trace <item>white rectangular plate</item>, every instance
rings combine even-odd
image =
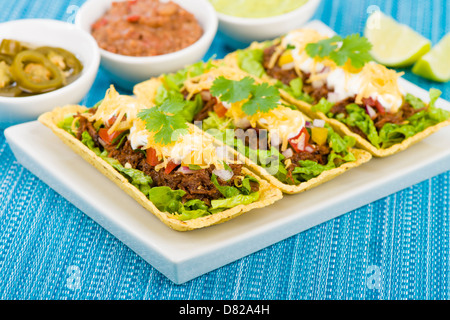
[[[450,127],[445,128],[418,144],[397,155],[382,159],[374,159],[362,166],[351,170],[333,180],[302,194],[288,196],[271,206],[249,212],[224,224],[185,233],[173,231],[144,209],[107,178],[76,154],[40,123],[35,121],[11,127],[5,130],[6,139],[19,162],[73,204],[129,247],[173,282],[180,284],[213,270],[303,231],[434,176],[450,170]],[[404,80],[404,89],[428,102],[428,92]],[[440,99],[437,105],[450,111],[450,103]],[[322,23],[314,22],[315,28],[327,28]]]

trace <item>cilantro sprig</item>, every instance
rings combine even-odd
[[[316,43],[311,43],[307,45],[305,49],[308,55],[313,58],[318,57],[323,58],[328,57],[332,60],[339,66],[344,66],[349,60],[353,67],[358,69],[363,67],[368,62],[372,60],[372,56],[370,54],[370,50],[372,49],[372,45],[367,38],[362,37],[358,34],[353,34],[343,38],[337,35],[330,38],[321,40]]]
[[[187,133],[187,128],[188,128],[185,117],[180,113],[185,106],[184,101],[176,98],[169,98],[163,102],[160,106],[156,106],[151,108],[142,110],[138,113],[138,117],[142,119],[146,124],[146,129],[151,132],[156,132],[153,138],[155,143],[166,145],[177,139],[181,135]]]
[[[259,112],[265,113],[273,109],[277,108],[280,100],[280,93],[277,88],[266,83],[256,84],[253,78],[249,77],[246,77],[239,81],[229,80],[222,76],[220,76],[214,81],[210,91],[213,96],[218,97],[223,101],[231,103],[247,100],[242,106],[244,113],[251,116]]]

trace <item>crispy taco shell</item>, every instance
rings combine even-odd
[[[385,149],[379,149],[374,146],[367,140],[352,131],[344,124],[335,119],[331,119],[321,112],[314,112],[311,110],[312,106],[306,102],[296,99],[284,90],[279,89],[282,98],[286,101],[295,106],[302,112],[311,118],[318,118],[324,120],[331,125],[333,129],[341,135],[353,136],[357,141],[356,146],[369,152],[375,157],[381,158],[390,156],[402,151],[419,142],[446,126],[450,125],[450,120],[442,122],[426,129],[423,131],[411,137],[406,139],[400,143]],[[232,52],[225,57],[224,60],[225,64],[231,67],[239,68],[237,52]],[[265,74],[260,80],[273,84],[277,81]],[[262,48],[262,44],[254,41],[249,48]]]
[[[348,170],[359,166],[371,160],[372,156],[369,152],[363,150],[355,149],[350,150],[356,156],[356,161],[346,163],[337,168],[326,171],[321,174],[317,177],[297,185],[291,185],[283,183],[277,179],[265,169],[250,159],[246,157],[234,149],[230,147],[229,148],[233,155],[237,158],[255,173],[270,182],[274,186],[278,188],[287,194],[295,194],[300,193],[315,187],[336,177]],[[154,105],[155,92],[154,87],[161,84],[162,82],[160,78],[154,78],[138,84],[134,87],[134,92],[137,97],[137,99],[146,104]],[[224,143],[216,139],[217,144],[225,145]],[[309,121],[308,117],[304,117]],[[228,69],[231,66],[227,66]]]
[[[253,172],[262,177],[284,193],[289,194],[298,194],[318,186],[337,177],[350,169],[358,167],[372,159],[372,155],[368,151],[357,149],[351,149],[351,151],[355,156],[356,160],[352,162],[348,162],[342,165],[337,168],[325,171],[318,176],[305,182],[303,182],[297,185],[291,185],[283,183],[273,176],[267,170],[234,149],[230,148],[232,154],[250,168]],[[219,141],[217,142],[226,145]]]
[[[302,101],[297,100],[286,93],[283,96],[285,100],[296,106],[299,110],[312,117],[325,120],[335,131],[341,135],[353,136],[356,140],[356,146],[369,152],[375,157],[380,158],[387,157],[398,153],[423,140],[434,133],[438,131],[442,128],[450,125],[450,120],[444,121],[433,126],[429,127],[413,136],[408,138],[397,144],[385,149],[377,148],[368,141],[358,134],[355,133],[349,129],[346,125],[335,119],[328,118],[323,112],[319,112],[315,113],[311,111],[311,105],[308,104]]]
[[[172,214],[158,210],[154,204],[138,189],[134,186],[123,176],[99,156],[98,156],[80,141],[64,130],[58,127],[58,123],[68,114],[80,112],[83,112],[88,108],[76,105],[70,105],[63,107],[57,108],[52,111],[41,115],[38,120],[53,131],[61,140],[84,159],[112,181],[147,210],[149,211],[165,224],[176,231],[189,231],[206,227],[222,223],[227,221],[251,210],[268,206],[281,199],[283,195],[279,189],[275,188],[252,172],[243,166],[244,173],[254,176],[260,183],[260,199],[252,204],[246,205],[239,205],[233,208],[214,214],[208,216],[185,221],[178,220]]]

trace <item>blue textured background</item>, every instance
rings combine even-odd
[[[105,230],[17,163],[0,130],[0,299],[449,299],[450,235],[450,202],[449,172],[426,181],[304,232],[181,285],[175,285]],[[450,0],[421,1],[411,0],[390,1],[334,0],[323,0],[314,18],[321,20],[342,35],[362,31],[369,6],[376,5],[384,12],[409,25],[436,44],[450,29]],[[73,21],[76,10],[84,0],[25,0],[0,1],[0,22],[23,18],[47,18]],[[109,85],[108,77],[100,70],[91,91],[81,103],[91,105],[101,98]],[[428,90],[433,86],[443,91],[443,98],[450,99],[450,84],[435,84],[419,78],[406,70],[405,78]],[[229,51],[221,37],[217,36],[205,59],[216,53],[219,58]]]

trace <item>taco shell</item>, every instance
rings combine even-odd
[[[52,111],[43,114],[37,119],[42,123],[49,128],[67,145],[80,156],[108,178],[146,209],[154,215],[165,224],[174,230],[179,231],[189,231],[207,227],[225,222],[251,210],[265,207],[274,203],[282,198],[282,192],[268,183],[246,168],[242,167],[244,172],[256,178],[260,183],[260,199],[252,204],[246,205],[239,205],[233,208],[208,216],[185,221],[177,220],[175,216],[166,212],[162,212],[138,189],[134,186],[123,176],[99,156],[98,156],[80,141],[64,130],[58,127],[58,123],[68,114],[80,112],[84,112],[87,108],[82,106],[74,105],[70,105],[57,108]]]
[[[285,184],[278,180],[265,169],[250,159],[246,157],[231,147],[228,147],[234,157],[243,163],[255,173],[265,179],[284,193],[289,194],[295,194],[300,193],[315,187],[332,179],[342,174],[348,170],[359,166],[367,162],[372,159],[372,155],[367,151],[356,149],[351,150],[356,157],[356,161],[346,163],[337,168],[326,171],[321,174],[317,177],[298,185],[293,185]],[[150,104],[154,104],[155,92],[154,87],[161,84],[163,82],[158,78],[154,78],[138,84],[134,87],[134,92],[138,99],[144,103]],[[239,69],[229,65],[226,65],[226,67],[222,67],[222,71],[228,75],[239,78],[247,74]],[[192,89],[198,92],[204,89],[204,85],[195,85]],[[219,66],[214,72],[218,75],[222,75]],[[216,139],[217,143],[225,146],[224,143]],[[194,127],[200,131],[202,130],[196,127]],[[309,120],[307,116],[305,120]],[[262,82],[263,80],[257,79]]]
[[[433,126],[429,127],[413,136],[408,138],[397,144],[385,149],[378,149],[367,140],[352,131],[344,124],[335,119],[328,118],[323,112],[312,113],[310,105],[302,101],[297,100],[286,93],[285,99],[297,107],[301,111],[307,114],[311,114],[313,117],[321,119],[327,122],[335,131],[341,135],[353,136],[356,140],[356,147],[363,149],[371,153],[374,157],[381,158],[393,155],[405,150],[415,144],[423,140],[443,128],[450,125],[450,120],[444,121]]]
[[[363,149],[371,153],[375,157],[380,158],[390,156],[402,151],[419,142],[446,126],[450,125],[450,120],[445,121],[428,128],[421,132],[411,137],[406,139],[400,143],[385,149],[379,149],[374,146],[367,140],[352,131],[344,124],[337,120],[328,118],[323,112],[313,112],[311,109],[311,105],[303,101],[296,99],[284,90],[283,89],[279,89],[281,96],[284,100],[297,107],[303,113],[311,118],[318,118],[326,121],[338,133],[341,135],[353,136],[356,140],[356,147]],[[225,57],[224,60],[225,64],[231,67],[240,69],[238,61],[237,52],[232,52]],[[260,80],[273,84],[277,81],[265,74]],[[249,48],[262,48],[264,44],[256,42],[253,42]]]
[[[286,194],[298,194],[318,186],[337,177],[342,174],[351,169],[360,166],[365,163],[366,163],[372,159],[372,155],[368,151],[357,149],[353,149],[349,150],[355,155],[356,160],[352,162],[348,162],[342,165],[337,168],[325,171],[318,176],[305,182],[303,182],[298,185],[291,185],[283,183],[270,174],[267,170],[234,149],[230,147],[230,150],[236,158],[240,160],[256,174],[262,177]],[[225,145],[225,144],[217,140],[218,143]]]

